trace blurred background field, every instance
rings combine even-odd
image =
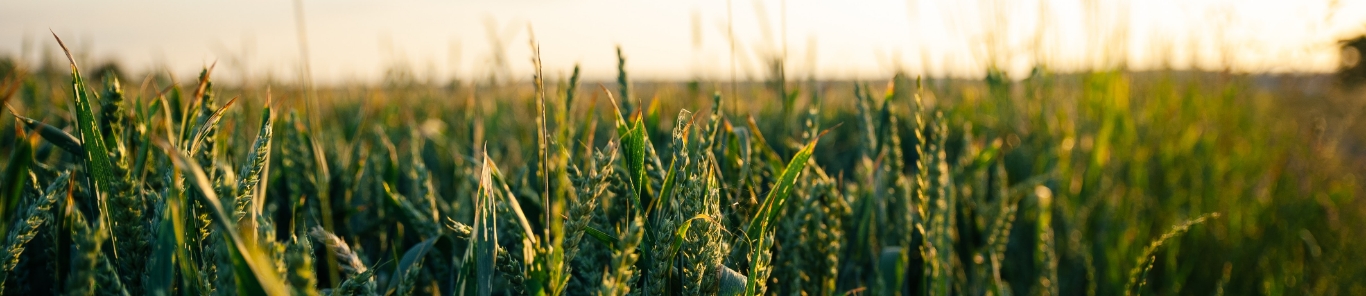
[[[1227,3],[1169,4],[981,1],[965,4],[907,2],[896,14],[915,34],[866,28],[880,38],[899,40],[862,51],[844,39],[787,31],[821,25],[802,16],[820,4],[767,1],[700,3],[683,12],[683,23],[648,20],[653,7],[623,4],[620,11],[643,28],[621,28],[615,44],[597,38],[553,37],[562,19],[584,19],[583,15],[545,16],[552,7],[582,12],[614,3],[532,3],[523,15],[483,15],[471,38],[483,38],[477,54],[451,53],[447,60],[411,58],[437,45],[421,42],[373,41],[392,48],[351,73],[326,64],[357,53],[335,48],[336,16],[428,16],[417,4],[366,14],[354,4],[299,3],[274,10],[291,34],[281,46],[266,33],[264,49],[225,50],[200,65],[173,57],[134,66],[117,58],[90,57],[102,41],[75,41],[84,29],[53,30],[70,48],[91,101],[78,100],[70,62],[46,35],[23,31],[16,52],[0,57],[0,97],[10,108],[0,118],[5,194],[5,294],[373,294],[614,295],[639,294],[914,295],[1358,295],[1366,293],[1366,205],[1361,201],[1366,161],[1366,96],[1360,3]],[[102,184],[90,152],[98,134],[113,165],[113,190]],[[40,15],[61,5],[10,3]],[[218,196],[230,219],[218,220],[208,195]],[[1220,16],[1204,23],[1178,17],[1192,12]],[[1280,21],[1260,18],[1264,10],[1290,10]],[[464,4],[470,10],[507,11],[502,5]],[[760,24],[738,37],[729,34],[742,24]],[[651,40],[631,31],[673,32]],[[547,42],[582,58],[552,54]],[[939,12],[940,26],[917,17]],[[371,21],[360,21],[355,32],[371,32]],[[682,49],[654,50],[680,40]],[[453,40],[439,50],[461,51]],[[894,50],[903,41],[919,50]],[[63,147],[62,134],[77,141]]]

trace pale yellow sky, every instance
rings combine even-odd
[[[881,78],[899,69],[925,75],[980,76],[990,59],[1013,73],[1023,73],[1038,60],[1062,71],[1088,68],[1120,60],[1137,69],[1159,67],[1163,59],[1174,68],[1216,69],[1228,64],[1239,71],[1331,71],[1338,63],[1334,40],[1366,31],[1366,1],[1207,1],[1155,0],[1127,3],[1086,0],[974,1],[896,0],[848,1],[787,0],[611,1],[350,1],[304,0],[304,9],[314,77],[322,83],[377,80],[391,64],[409,64],[420,78],[481,77],[493,69],[491,31],[499,35],[512,75],[522,79],[530,70],[527,27],[533,28],[540,44],[546,72],[553,76],[565,74],[578,62],[590,78],[603,79],[615,76],[615,46],[622,45],[629,59],[628,68],[637,79],[729,79],[732,62],[727,34],[727,5],[732,8],[738,55],[737,66],[739,79],[763,77],[763,58],[781,52],[786,39],[789,76],[802,77],[813,73],[819,78]],[[179,1],[145,0],[131,1],[13,0],[0,2],[0,53],[36,61],[42,48],[55,46],[47,30],[54,30],[85,57],[85,65],[115,58],[135,72],[164,67],[179,75],[194,75],[200,66],[217,61],[221,79],[274,76],[287,82],[298,77],[299,57],[293,1]]]

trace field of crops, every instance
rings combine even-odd
[[[1271,88],[1247,75],[1112,71],[1060,75],[1041,70],[1021,81],[993,72],[983,82],[898,76],[870,81],[630,83],[628,61],[622,56],[616,82],[581,82],[578,74],[546,80],[539,75],[502,84],[440,85],[409,83],[312,89],[296,85],[261,87],[216,86],[210,67],[196,81],[106,76],[71,67],[4,67],[0,90],[8,109],[0,118],[3,159],[0,183],[0,284],[5,295],[849,295],[1366,295],[1366,213],[1361,202],[1359,129],[1351,119],[1362,109],[1347,90],[1314,91],[1295,81]]]

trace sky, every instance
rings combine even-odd
[[[415,78],[436,81],[479,79],[496,72],[519,79],[532,73],[530,38],[538,40],[546,74],[552,78],[566,75],[579,63],[588,79],[610,79],[616,75],[616,47],[623,48],[630,74],[637,80],[729,79],[733,72],[740,80],[765,78],[768,62],[784,55],[788,76],[827,79],[875,79],[901,70],[915,75],[980,77],[990,65],[1020,77],[1038,63],[1057,71],[1073,71],[1125,65],[1132,69],[1172,68],[1256,72],[1327,72],[1339,65],[1336,40],[1366,33],[1366,0],[1318,1],[1279,1],[1157,0],[1133,2],[1082,0],[980,0],[958,1],[906,0],[832,1],[807,0],[585,1],[531,0],[486,1],[446,0],[359,1],[355,0],[245,1],[206,0],[200,1],[134,0],[130,1],[0,0],[0,56],[15,56],[31,64],[57,48],[48,30],[62,36],[84,66],[115,60],[131,72],[164,71],[191,77],[202,67],[217,62],[216,78],[231,80],[271,78],[291,82],[302,76],[298,11],[301,7],[313,80],[325,84],[380,81],[389,73],[411,73]]]

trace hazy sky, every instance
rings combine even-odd
[[[877,78],[901,69],[918,74],[980,76],[992,55],[1002,68],[1021,74],[1038,60],[1062,71],[1096,66],[1102,54],[1118,56],[1133,68],[1153,68],[1165,60],[1171,67],[1213,69],[1225,64],[1242,71],[1330,71],[1338,64],[1335,40],[1366,31],[1366,1],[1219,1],[1155,0],[1126,3],[1087,0],[867,1],[745,0],[653,1],[462,1],[399,1],[303,0],[314,78],[323,83],[378,79],[392,65],[407,65],[422,79],[483,77],[493,69],[494,46],[500,42],[513,75],[520,78],[530,71],[529,28],[535,31],[548,75],[564,75],[578,62],[590,78],[609,78],[616,74],[615,46],[624,48],[632,76],[643,79],[729,78],[732,62],[727,33],[727,5],[731,6],[738,53],[737,70],[739,77],[763,77],[763,61],[782,52],[785,39],[789,76],[817,75],[822,78]],[[287,81],[298,77],[300,57],[294,1],[141,1],[8,0],[0,2],[0,55],[22,55],[26,61],[37,61],[44,48],[56,48],[47,30],[60,34],[87,65],[117,59],[133,72],[165,68],[179,75],[192,75],[202,66],[217,61],[220,79],[273,76]]]

